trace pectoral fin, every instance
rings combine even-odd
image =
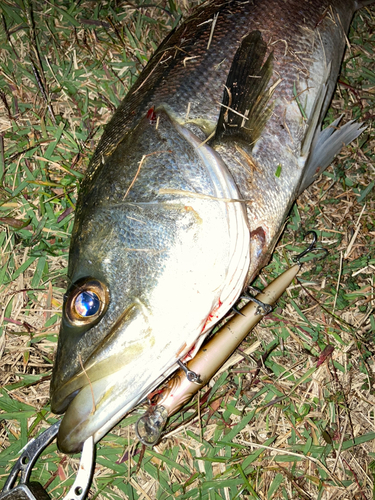
[[[226,83],[223,96],[222,106],[213,142],[219,141],[225,137],[229,136],[234,140],[238,138],[250,145],[254,144],[259,137],[272,111],[269,101],[273,91],[267,88],[272,74],[272,55],[271,53],[264,64],[263,63],[267,50],[267,46],[259,31],[254,31],[245,37],[235,55]]]

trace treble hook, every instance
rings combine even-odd
[[[320,260],[326,257],[329,253],[327,249],[322,247],[316,247],[316,242],[317,244],[318,238],[317,233],[314,231],[308,231],[305,235],[305,239],[309,234],[313,235],[313,240],[311,244],[304,251],[297,255],[292,258],[293,261],[299,263],[297,264],[301,264],[300,259],[309,253],[317,251],[323,251],[326,253],[325,254],[317,260]]]

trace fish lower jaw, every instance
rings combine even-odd
[[[112,395],[119,390],[111,376],[97,381],[89,385],[83,387],[69,405],[61,423],[57,439],[58,448],[61,452],[69,454],[77,453],[81,451],[84,443],[89,437],[93,436],[94,442],[98,442],[122,417],[136,405],[141,398],[136,394],[132,399],[128,399],[120,408],[114,402],[122,399]]]
[[[85,441],[92,436],[96,443],[108,432],[148,394],[152,391],[170,374],[177,368],[177,357],[155,372],[155,378],[151,377],[149,372],[145,372],[143,377],[139,377],[128,369],[116,372],[83,386],[76,396],[70,403],[62,420],[57,439],[58,448],[61,452],[69,454],[80,452]]]

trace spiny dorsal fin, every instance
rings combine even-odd
[[[222,105],[215,135],[214,142],[221,139],[225,136],[236,136],[240,139],[245,140],[247,144],[254,144],[259,137],[272,111],[272,106],[267,106],[273,90],[266,90],[272,74],[272,53],[263,65],[263,61],[267,50],[267,46],[259,31],[254,31],[245,37],[236,53],[229,73],[224,91]]]

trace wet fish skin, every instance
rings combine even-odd
[[[372,1],[334,0],[321,0],[317,2],[294,0],[217,1],[200,9],[162,43],[108,125],[95,152],[87,174],[86,185],[103,158],[110,155],[124,136],[154,103],[166,103],[172,117],[192,130],[204,140],[215,130],[221,107],[223,88],[234,56],[244,36],[253,30],[259,30],[274,57],[274,74],[271,84],[281,80],[274,92],[275,110],[251,154],[257,169],[252,169],[251,176],[238,162],[244,163],[238,152],[217,148],[225,157],[228,167],[248,204],[249,221],[254,243],[251,253],[253,257],[249,277],[251,281],[269,259],[286,215],[298,193],[309,151],[308,143],[303,157],[300,151],[308,124],[304,121],[295,99],[294,88],[307,115],[311,112],[323,81],[326,80],[325,97],[320,106],[318,124],[320,124],[327,110],[334,90],[346,43],[346,36],[354,11]],[[275,174],[279,164],[282,168],[282,178],[275,182]],[[229,155],[237,160],[228,162]],[[287,183],[281,187],[284,178]],[[277,197],[270,193],[280,193]]]
[[[241,270],[234,280],[238,289],[235,294],[230,286],[228,305],[239,294],[247,278],[251,280],[267,261],[281,230],[285,218],[302,185],[312,181],[315,171],[304,177],[311,155],[311,147],[332,95],[345,46],[345,34],[358,1],[256,0],[216,2],[199,10],[162,44],[108,125],[93,157],[80,193],[71,245],[68,275],[73,285],[88,275],[100,281],[109,289],[110,300],[106,311],[96,322],[84,325],[71,324],[64,311],[56,361],[51,386],[52,407],[55,412],[64,412],[73,399],[60,428],[59,447],[68,452],[78,450],[87,436],[94,434],[96,441],[173,367],[176,359],[186,353],[206,328],[206,322],[219,307],[225,283],[235,273],[226,259],[234,254]],[[251,133],[234,138],[227,134],[215,135],[202,156],[197,144],[213,132],[222,114],[223,90],[229,75],[238,69],[231,64],[245,36],[258,31],[267,48],[261,66],[272,52],[273,70],[269,86],[275,86],[269,101],[274,111],[253,145]],[[219,203],[214,197],[223,197],[226,188],[231,198],[245,199],[251,260],[245,250],[246,235],[242,234],[238,250],[230,246],[236,231],[229,223],[228,210],[237,207],[230,217],[243,232],[244,226],[238,203]],[[172,287],[173,278],[167,282],[162,296],[156,301],[152,291],[158,289],[161,273],[169,263],[174,280],[187,281],[202,300],[197,301],[180,286]],[[180,255],[179,263],[202,277],[191,281],[169,257],[179,238],[179,249],[187,245],[191,250]],[[215,174],[208,176],[206,168],[214,168],[227,177],[215,187]],[[293,92],[294,87],[308,119],[303,118]],[[212,199],[201,199],[180,193],[203,193]],[[207,264],[213,257],[219,264],[216,273]],[[154,313],[158,316],[156,337],[151,327]],[[87,378],[94,386],[94,406]],[[203,237],[202,223],[209,232]],[[159,194],[163,186],[170,194]],[[234,105],[242,106],[241,96]],[[160,130],[152,121],[159,119]],[[167,349],[171,337],[175,343]],[[280,166],[281,175],[274,175]]]

